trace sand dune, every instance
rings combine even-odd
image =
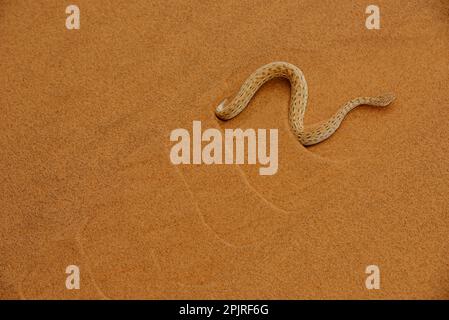
[[[81,30],[65,29],[65,7],[60,1],[6,2],[0,3],[0,101],[1,111],[0,196],[0,298],[156,298],[253,298],[297,299],[302,298],[449,298],[449,164],[449,89],[449,3],[445,1],[376,1],[381,9],[381,30],[366,30],[364,1],[226,1],[204,4],[194,1],[125,1],[119,2],[77,0],[81,15]],[[362,107],[350,113],[334,136],[314,147],[302,147],[290,131],[287,118],[290,88],[286,80],[274,80],[264,85],[244,112],[230,122],[219,121],[212,112],[222,99],[235,93],[248,75],[261,65],[278,60],[290,62],[302,68],[310,88],[306,124],[326,119],[348,100],[358,96],[374,96],[392,90],[398,99],[385,109]],[[193,120],[201,121],[203,128],[277,128],[279,132],[279,162],[276,174],[262,177],[255,165],[173,165],[170,161],[170,132],[177,128],[191,128]],[[381,267],[381,290],[365,289],[365,266],[373,264]],[[72,264],[80,266],[81,290],[65,289],[65,267]]]

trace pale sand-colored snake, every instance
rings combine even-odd
[[[311,145],[316,144],[330,137],[339,127],[343,119],[351,110],[360,105],[366,105],[383,107],[388,105],[395,99],[394,95],[390,93],[376,97],[359,97],[352,100],[343,105],[330,119],[308,126],[304,126],[304,116],[307,104],[308,94],[307,84],[304,76],[302,72],[298,67],[286,62],[272,62],[257,69],[244,83],[237,94],[228,105],[226,99],[216,108],[215,112],[216,116],[222,120],[229,120],[236,116],[245,109],[253,96],[262,85],[271,79],[279,77],[287,78],[291,84],[291,98],[289,112],[289,123],[294,133],[302,145]]]

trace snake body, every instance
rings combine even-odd
[[[360,105],[366,105],[382,107],[389,105],[395,99],[394,95],[390,93],[375,97],[358,97],[344,104],[330,119],[308,126],[304,126],[304,115],[306,110],[308,95],[308,87],[304,76],[301,70],[294,65],[286,62],[273,62],[259,68],[251,75],[246,80],[235,97],[228,104],[226,99],[216,108],[215,113],[218,118],[222,120],[228,120],[233,118],[243,111],[249,103],[251,99],[261,86],[270,80],[279,77],[288,79],[291,84],[291,97],[289,111],[289,123],[295,136],[296,136],[300,143],[306,146],[316,144],[330,137],[339,127],[343,119],[351,110]]]

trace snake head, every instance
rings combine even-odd
[[[225,110],[225,106],[228,102],[228,99],[225,99],[216,107],[215,112],[216,116],[221,119],[224,119],[225,117],[224,108]]]
[[[391,102],[395,100],[395,95],[392,93],[387,93],[381,96],[376,97],[377,102],[379,106],[386,106],[390,104]]]

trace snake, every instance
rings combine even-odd
[[[304,115],[306,110],[308,97],[308,87],[303,72],[296,66],[287,62],[272,62],[259,68],[247,78],[236,95],[231,99],[225,99],[215,108],[215,115],[220,119],[225,121],[234,118],[244,110],[260,87],[270,80],[276,78],[285,78],[289,80],[291,87],[291,93],[289,111],[289,124],[294,134],[301,144],[305,146],[309,146],[319,143],[328,138],[338,129],[345,116],[352,110],[358,106],[365,105],[380,107],[388,106],[395,98],[394,93],[386,93],[382,95],[374,97],[358,97],[351,100],[339,108],[337,112],[327,120],[321,121],[317,123],[305,126],[304,123]]]

